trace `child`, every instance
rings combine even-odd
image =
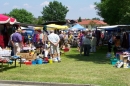
[[[70,48],[70,45],[69,44],[65,44],[62,49],[63,50],[65,51],[63,52],[68,52]]]

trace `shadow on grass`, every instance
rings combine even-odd
[[[90,53],[90,55],[88,56],[84,56],[79,54],[78,50],[76,48],[72,48],[70,49],[72,50],[64,55],[68,58],[72,58],[75,59],[79,61],[91,61],[98,64],[110,64],[110,59],[106,58],[107,48],[106,46],[101,46],[103,47],[98,48],[96,53]]]
[[[13,65],[9,65],[5,63],[2,65],[4,66],[0,65],[0,72],[7,71],[11,69],[18,67]]]

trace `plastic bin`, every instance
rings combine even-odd
[[[28,65],[32,65],[32,62],[30,61],[26,61],[25,64]]]
[[[116,58],[111,58],[111,64],[114,65],[118,62],[116,61],[120,61]]]
[[[53,63],[52,59],[49,59],[49,63],[52,64]]]
[[[32,63],[32,65],[36,65],[37,61],[35,60],[33,60]]]
[[[37,59],[37,64],[42,64],[43,62],[43,60],[41,59]]]

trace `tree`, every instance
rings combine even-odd
[[[69,11],[68,8],[68,7],[62,5],[62,3],[57,1],[52,1],[54,2],[50,2],[48,6],[43,7],[43,11],[41,12],[43,16],[43,20],[48,21],[64,21],[67,13]]]
[[[16,8],[12,10],[9,14],[11,16],[17,19],[18,22],[23,23],[32,24],[33,22],[33,20],[34,18],[32,13],[27,11],[24,9],[18,9]]]
[[[92,20],[100,20],[100,18],[92,18]]]
[[[82,21],[81,17],[79,17],[78,22],[81,22]]]
[[[130,7],[129,3],[130,5],[130,0],[101,0],[101,2],[99,3],[95,3],[97,12],[97,14],[103,18],[105,22],[106,22],[111,25],[118,24],[129,24],[130,20]]]
[[[36,24],[40,24],[39,25],[44,23],[43,18],[42,20],[42,16],[38,16],[38,23]]]
[[[38,18],[34,18],[33,20],[33,24],[40,25],[44,23],[43,18],[42,20],[42,16],[38,16]]]

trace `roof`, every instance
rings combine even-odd
[[[82,19],[82,21],[77,23],[80,23],[78,24],[84,25],[88,25],[92,23],[99,25],[104,25],[108,24],[100,20],[92,20]]]

